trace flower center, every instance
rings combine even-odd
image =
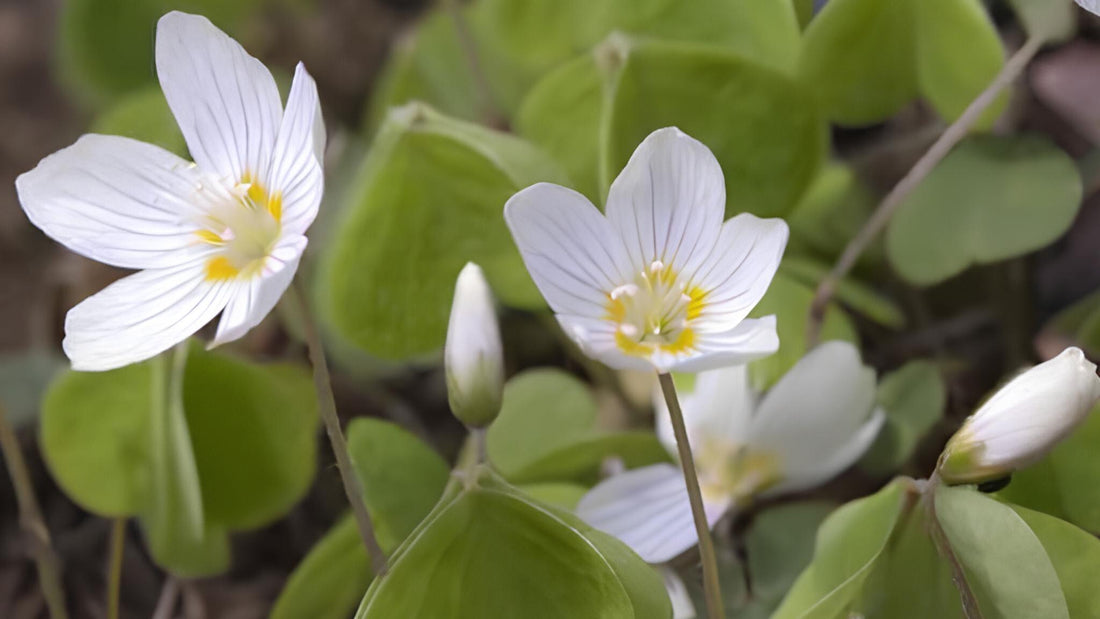
[[[690,325],[703,311],[705,294],[703,290],[681,279],[673,269],[656,260],[647,270],[639,273],[633,282],[624,284],[611,291],[606,306],[607,317],[616,324],[616,343],[622,351],[628,354],[645,357],[659,351],[675,354],[689,351],[695,346],[695,334]]]
[[[704,440],[697,456],[697,465],[701,489],[705,495],[713,499],[732,497],[739,501],[749,498],[773,486],[783,479],[779,458],[772,452],[752,449],[747,446],[726,444],[713,440]]]
[[[233,200],[226,201],[209,213],[203,228],[197,234],[206,243],[219,247],[222,251],[207,261],[206,274],[207,280],[219,280],[230,279],[240,276],[252,276],[259,272],[278,239],[281,232],[281,193],[269,194],[263,186],[248,175],[232,190]]]

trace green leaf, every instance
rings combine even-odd
[[[58,30],[58,49],[59,73],[64,80],[87,98],[105,100],[154,83],[153,58],[155,24],[163,12],[158,2],[136,2],[132,0],[72,0],[62,5]]]
[[[40,440],[45,458],[57,482],[72,499],[91,512],[108,517],[136,516],[142,520],[154,557],[178,575],[192,576],[220,571],[229,564],[227,530],[256,527],[283,515],[309,487],[315,468],[316,408],[311,381],[299,368],[280,365],[257,366],[217,353],[207,352],[194,345],[182,373],[182,393],[169,398],[163,358],[100,373],[66,372],[53,383],[44,401]]]
[[[809,254],[818,256],[828,262],[835,261],[850,241],[863,226],[875,206],[873,196],[849,166],[833,162],[823,167],[800,201],[787,218],[791,235],[786,253]],[[868,266],[881,260],[881,246],[875,243],[865,252],[859,264]]]
[[[756,318],[775,314],[780,344],[779,352],[750,364],[753,386],[758,391],[764,391],[773,385],[807,353],[806,338],[807,319],[814,294],[813,289],[785,273],[782,268],[777,273],[763,298],[750,315]],[[837,340],[857,342],[856,329],[846,314],[831,302],[827,309],[820,336],[820,341]]]
[[[1008,0],[1009,4],[1014,8],[1020,21],[1030,36],[1039,38],[1047,42],[1063,42],[1069,40],[1076,34],[1077,28],[1076,8],[1071,0]]]
[[[393,558],[389,572],[371,585],[356,615],[358,619],[404,617],[524,617],[529,619],[597,616],[608,619],[656,619],[671,614],[659,577],[619,542],[608,536],[593,533],[573,517],[544,508],[482,474],[472,486],[454,490],[458,495],[444,500]]]
[[[344,619],[352,613],[371,581],[370,562],[353,517],[350,513],[340,519],[310,551],[303,561],[295,568],[275,603],[270,615],[271,619],[295,619],[306,617],[313,619]]]
[[[517,130],[566,163],[578,188],[597,204],[602,203],[613,176],[623,167],[638,144],[654,129],[675,125],[710,147],[723,167],[727,193],[727,215],[748,211],[765,217],[785,214],[793,207],[817,173],[824,154],[825,129],[806,92],[785,75],[719,47],[628,38],[614,34],[591,55],[564,66],[533,88],[517,115]]]
[[[954,488],[942,486],[936,489],[936,514],[955,554],[964,568],[985,615],[1007,619],[1041,617],[1051,619],[1070,618],[1058,576],[1043,546],[1024,520],[1010,508],[969,488]]]
[[[1067,438],[1060,443],[1041,461],[1014,474],[1011,483],[998,495],[1006,500],[1062,518],[1094,533],[1100,533],[1100,460],[1097,456],[1097,446],[1100,442],[1100,407],[1094,407],[1087,420]]]
[[[530,279],[502,218],[503,203],[516,191],[540,180],[562,181],[557,166],[529,144],[514,137],[444,117],[422,105],[414,104],[391,112],[364,163],[322,265],[320,299],[323,312],[338,333],[367,352],[387,359],[404,359],[436,352],[444,342],[455,277],[467,260],[480,263],[499,298],[508,305],[540,308],[544,303]]]
[[[819,526],[836,507],[833,503],[817,501],[808,501],[777,506],[757,514],[746,534],[745,541],[748,564],[754,597],[778,601],[791,587],[813,558],[815,537]]]
[[[1100,353],[1100,292],[1094,292],[1061,311],[1048,321],[1044,327],[1044,331],[1053,331],[1056,337],[1068,337],[1075,343],[1093,354]]]
[[[387,554],[396,549],[429,513],[440,498],[449,476],[449,469],[440,456],[416,437],[392,423],[376,419],[359,417],[347,425],[348,448],[381,547]],[[273,619],[307,617],[322,619],[341,619],[351,614],[371,581],[370,562],[352,515],[348,513],[318,542],[294,571],[276,602],[272,615]]]
[[[519,486],[519,490],[538,501],[568,511],[573,511],[580,500],[588,491],[587,487],[578,484],[565,482],[542,482]]]
[[[276,520],[288,511],[309,489],[316,471],[317,421],[317,401],[311,377],[302,367],[288,364],[257,365],[228,355],[208,352],[196,343],[192,347],[185,377],[184,404],[202,486],[205,515],[208,521],[233,530],[257,528]]]
[[[912,509],[915,499],[911,480],[897,480],[874,495],[851,502],[837,509],[827,518],[818,531],[813,561],[799,577],[774,615],[772,619],[787,619],[799,617],[827,618],[847,616],[847,610],[859,601],[864,584],[884,552],[902,515]]]
[[[890,262],[902,277],[917,285],[935,284],[961,272],[972,264],[985,264],[1028,253],[1051,243],[1065,232],[1072,223],[1081,202],[1082,185],[1074,163],[1067,155],[1044,138],[1032,136],[994,137],[975,137],[959,145],[908,197],[893,216],[887,231],[887,251]]]
[[[922,94],[944,119],[953,120],[959,117],[973,100],[993,82],[1004,63],[1004,51],[999,37],[980,0],[911,0],[916,14],[916,38],[918,83]],[[990,128],[1007,105],[1007,94],[1002,94],[982,115],[975,125],[984,128]]]
[[[1003,50],[995,28],[978,0],[831,0],[811,22],[805,33],[800,62],[800,75],[818,96],[829,118],[842,125],[866,125],[886,120],[919,95],[926,97],[945,119],[954,120],[972,99],[989,85],[1003,64]],[[983,118],[982,125],[987,127],[1005,105],[1003,96]]]
[[[850,309],[884,326],[896,329],[903,327],[906,321],[905,315],[897,304],[871,287],[852,277],[844,277],[836,286],[834,297]],[[780,267],[784,274],[805,284],[815,290],[830,270],[829,266],[812,259],[787,254]]]
[[[438,454],[413,435],[392,423],[372,418],[357,418],[347,426],[348,448],[370,512],[379,544],[387,554],[393,551],[431,510],[442,494],[451,470]]]
[[[563,371],[555,369],[527,370],[510,380],[505,387],[501,412],[487,432],[487,450],[490,461],[506,479],[518,483],[572,479],[595,471],[606,456],[618,455],[631,467],[668,460],[668,455],[651,432],[607,433],[595,428],[597,405],[586,385]]]
[[[860,461],[860,467],[871,474],[882,475],[895,471],[910,459],[922,438],[929,432],[942,417],[946,406],[946,389],[938,367],[929,361],[916,360],[887,375],[880,381],[877,397],[878,403],[886,413],[886,421],[876,440]]]
[[[227,568],[229,563],[228,539],[223,529],[209,526],[204,517],[204,504],[198,469],[184,408],[184,380],[189,347],[185,344],[175,348],[170,354],[158,356],[152,360],[152,398],[149,419],[150,460],[149,465],[151,478],[145,504],[140,514],[150,552],[157,562],[183,577],[214,574]]]
[[[1039,540],[1050,559],[1060,582],[1070,617],[1100,617],[1100,593],[1096,586],[1095,569],[1100,563],[1100,539],[1070,524],[1056,518],[1018,506],[1009,506],[1022,518]]]
[[[181,132],[162,92],[158,86],[150,86],[123,96],[93,120],[90,132],[124,136],[159,146],[182,157],[187,157],[187,148]]]

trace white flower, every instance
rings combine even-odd
[[[1076,0],[1077,4],[1086,10],[1096,15],[1100,15],[1100,3],[1096,0]]]
[[[778,266],[789,235],[784,221],[741,214],[724,223],[725,186],[720,165],[707,147],[677,129],[667,128],[655,131],[641,143],[610,189],[605,216],[580,193],[554,184],[540,183],[516,193],[505,206],[505,217],[527,267],[563,327],[586,353],[614,368],[699,371],[743,362],[773,353],[778,347],[774,316],[754,320],[745,318],[764,294]]]
[[[658,570],[662,576],[672,607],[672,619],[697,619],[697,613],[689,593],[683,581],[676,572],[668,568],[662,568]]]
[[[458,418],[471,427],[484,427],[493,421],[500,410],[504,378],[502,346],[491,291],[480,268],[475,263],[468,263],[458,275],[445,344],[445,363],[450,407]]]
[[[1036,462],[1085,419],[1100,396],[1100,378],[1096,373],[1096,365],[1088,361],[1080,349],[1071,346],[1056,357],[1023,372],[1001,388],[968,418],[947,444],[938,464],[939,475],[948,483],[977,483],[1004,476],[1015,470]]]
[[[172,11],[159,20],[156,39],[156,65],[160,84],[196,163],[191,163],[155,146],[122,137],[90,134],[46,158],[15,181],[20,200],[31,222],[76,253],[114,266],[141,271],[120,280],[74,307],[67,315],[63,348],[77,370],[106,370],[150,358],[190,336],[221,313],[213,346],[239,338],[268,314],[292,280],[307,240],[304,234],[315,217],[323,193],[322,153],[325,136],[315,84],[299,63],[284,112],[275,81],[263,65],[205,18]]]
[[[875,408],[875,378],[873,370],[862,365],[856,347],[844,342],[826,342],[806,355],[759,401],[750,389],[745,365],[700,374],[694,393],[682,399],[685,422],[696,461],[707,519],[711,528],[727,512],[758,497],[798,491],[821,484],[850,466],[865,452],[879,432],[885,415]],[[618,537],[649,563],[666,562],[697,543],[685,482],[677,465],[661,464],[638,468],[604,480],[583,497],[577,508],[578,515],[594,527]],[[658,435],[672,453],[675,445],[666,409],[658,408]]]

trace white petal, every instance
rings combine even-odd
[[[491,290],[480,267],[473,263],[467,263],[458,276],[447,332],[444,352],[448,397],[452,413],[470,427],[485,427],[494,420],[500,409],[504,379],[503,352],[496,312]]]
[[[290,234],[303,234],[315,218],[323,193],[323,154],[326,135],[315,83],[303,65],[298,63],[272,157],[270,171],[265,179],[270,192],[282,193],[282,223],[285,231]]]
[[[98,371],[112,369],[147,359],[168,349],[195,333],[216,316],[225,306],[233,290],[232,282],[205,280],[203,262],[197,262],[167,269],[149,269],[121,279],[71,309],[66,317],[63,347],[75,370]]]
[[[1100,1],[1096,0],[1076,0],[1077,4],[1086,10],[1096,15],[1100,15]]]
[[[613,289],[633,279],[620,242],[613,234],[610,225],[600,212],[582,195],[570,189],[547,183],[538,183],[513,195],[505,205],[504,216],[531,276],[553,310],[558,313],[599,319],[605,314],[608,295]]]
[[[1100,395],[1100,378],[1096,374],[1096,366],[1086,359],[1082,351],[1071,346],[1057,356],[1022,373],[1000,389],[970,417],[948,443],[940,469],[944,479],[952,483],[964,483],[1002,475],[1035,462],[1086,419]]]
[[[715,245],[724,215],[725,203],[725,185],[720,165],[706,146],[675,128],[671,127],[654,131],[637,148],[610,188],[606,209],[608,219],[621,236],[635,270],[645,270],[656,260],[670,266],[689,279]]]
[[[685,482],[679,469],[671,464],[658,464],[629,471],[604,480],[585,495],[578,504],[576,513],[593,527],[615,536],[633,549],[641,558],[651,563],[666,562],[698,543]],[[704,508],[709,526],[713,527],[730,506],[729,501],[704,500]]]
[[[784,479],[775,486],[762,493],[763,496],[797,492],[818,486],[844,471],[858,461],[876,439],[885,421],[885,413],[880,409],[876,409],[867,421],[850,436],[847,441],[828,454],[823,454],[822,459],[813,466],[801,470],[793,469],[783,470]]]
[[[563,330],[586,355],[616,370],[640,370],[652,372],[654,367],[649,359],[625,354],[615,341],[615,326],[612,322],[599,318],[591,318],[572,315],[558,314],[556,317]]]
[[[789,235],[788,226],[780,219],[762,219],[747,213],[742,213],[722,224],[720,236],[714,250],[697,272],[693,283],[706,291],[705,304],[697,322],[698,328],[709,331],[726,331],[745,318],[764,295],[780,263]]]
[[[710,439],[733,445],[744,444],[748,437],[748,429],[754,406],[754,397],[749,383],[747,365],[735,365],[698,374],[693,392],[679,395],[686,428],[694,451],[697,455],[702,445],[701,439]],[[671,453],[676,453],[676,445],[668,410],[663,394],[658,387],[654,397],[658,437]]]
[[[780,346],[776,328],[775,316],[766,316],[756,319],[744,319],[728,331],[719,333],[697,333],[695,347],[696,355],[681,360],[673,358],[666,361],[668,370],[686,372],[700,372],[733,365],[740,365],[775,353]]]
[[[765,395],[758,408],[751,427],[751,444],[753,448],[763,450],[778,456],[780,469],[784,477],[804,478],[808,475],[826,479],[840,470],[827,470],[826,463],[836,462],[835,466],[848,463],[836,461],[835,455],[843,450],[853,436],[861,431],[872,417],[875,394],[875,375],[873,370],[862,365],[858,350],[848,342],[832,341],[820,345],[805,356]]]
[[[696,619],[697,617],[693,602],[682,579],[673,570],[666,568],[661,568],[660,572],[663,578],[672,608],[672,619]]]
[[[282,239],[265,262],[264,268],[259,276],[243,281],[237,282],[232,295],[221,317],[215,337],[209,346],[212,348],[240,338],[261,322],[273,309],[293,280],[302,254],[307,244],[307,239],[303,236],[289,236]]]
[[[81,137],[76,143],[45,158],[32,170],[18,177],[16,186],[20,201],[29,219],[49,236],[75,252],[98,261],[125,268],[169,267],[192,259],[192,248],[196,244],[197,218],[204,198],[198,190],[204,180],[193,165],[158,147],[122,137],[90,134]]]
[[[156,40],[156,65],[158,77],[168,103],[180,127],[193,159],[208,172],[215,173],[235,184],[249,175],[254,177],[266,171],[279,129],[282,107],[277,87],[269,71],[256,59],[204,17],[171,11],[158,21]]]

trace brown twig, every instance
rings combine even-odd
[[[68,619],[60,573],[60,562],[52,547],[49,533],[36,498],[31,478],[16,435],[7,419],[4,407],[0,403],[0,445],[16,495],[20,516],[20,523],[25,532],[29,536],[40,583],[49,611],[51,619]]]
[[[807,344],[811,347],[817,343],[827,307],[840,281],[852,268],[862,253],[885,227],[903,201],[967,134],[972,126],[996,99],[1002,90],[1015,80],[1042,46],[1043,40],[1038,37],[1032,37],[1007,61],[998,75],[968,106],[963,113],[940,136],[908,172],[881,201],[863,227],[847,245],[834,267],[819,283],[811,306],[807,324]]]

